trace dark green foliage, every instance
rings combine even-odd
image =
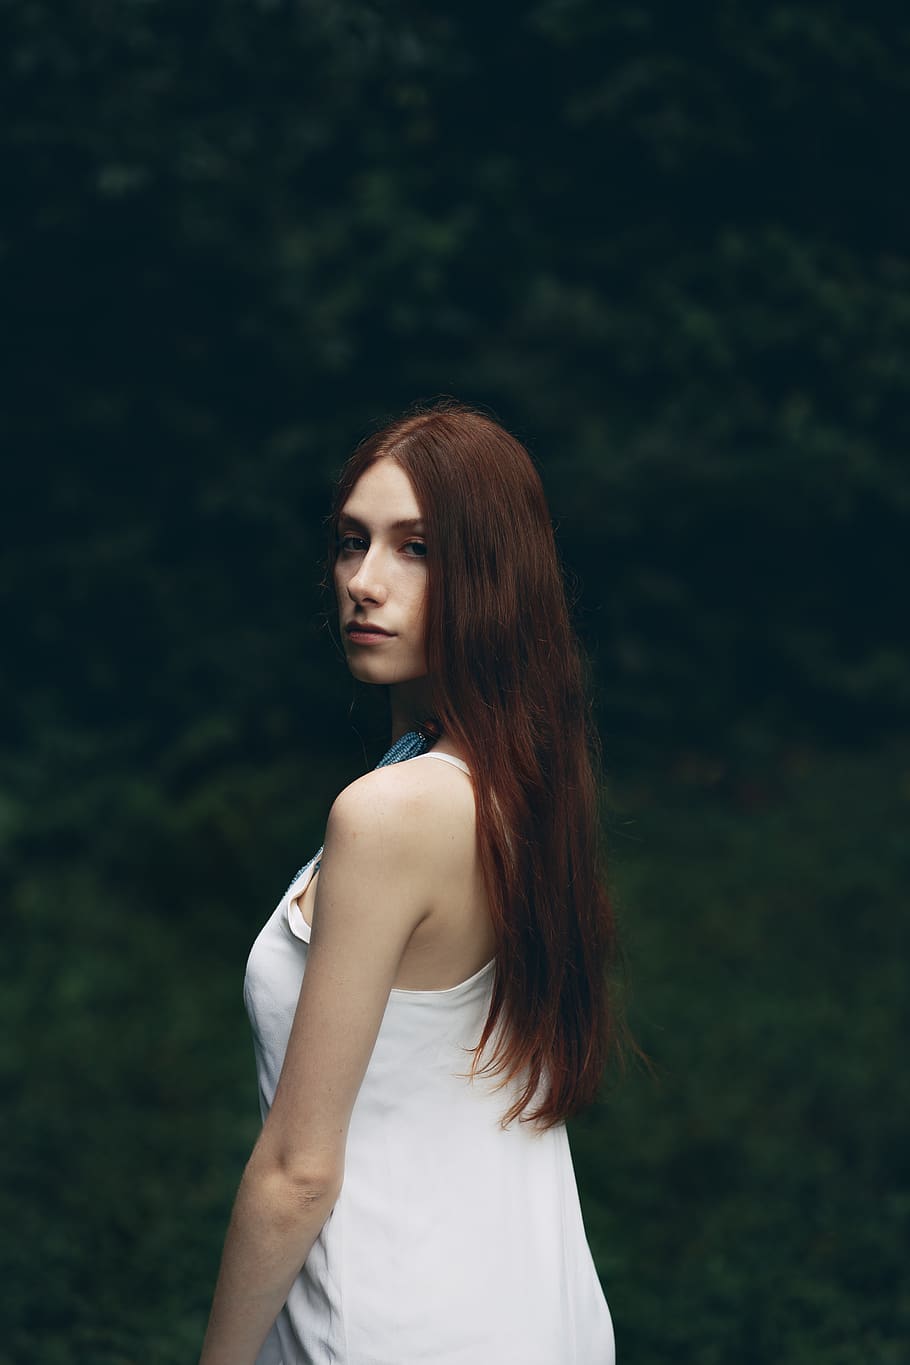
[[[49,729],[105,736],[125,764],[155,764],[176,735],[199,724],[249,753],[319,744],[346,707],[319,633],[316,587],[329,479],[369,424],[440,390],[488,404],[529,443],[544,470],[566,560],[584,585],[579,620],[596,656],[607,736],[660,750],[681,740],[750,746],[755,732],[881,733],[910,714],[905,614],[893,607],[910,526],[908,212],[895,144],[910,85],[907,19],[891,5],[772,4],[755,9],[546,2],[423,13],[359,3],[75,4],[66,10],[29,0],[5,11],[3,157],[13,195],[2,233],[9,393],[1,412],[15,482],[1,549],[6,652],[0,713],[11,744],[42,744]]]
[[[731,791],[712,773],[709,788],[699,790],[697,772],[657,793],[646,784],[618,802],[613,834],[617,887],[633,963],[633,1018],[660,1075],[657,1084],[632,1074],[575,1127],[575,1147],[581,1169],[599,1195],[587,1222],[614,1308],[622,1356],[637,1362],[845,1362],[901,1360],[910,1327],[910,1288],[905,1253],[909,1217],[907,1144],[910,1088],[902,1058],[907,1032],[906,895],[910,866],[907,814],[910,752],[905,743],[891,753],[826,756],[795,750],[778,767]]]

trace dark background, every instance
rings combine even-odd
[[[908,1338],[906,988],[902,959],[910,850],[910,685],[905,572],[910,521],[910,216],[906,186],[910,21],[892,3],[611,4],[582,0],[447,5],[144,0],[53,5],[25,0],[0,10],[3,310],[0,855],[4,892],[0,1065],[4,1094],[0,1362],[179,1362],[198,1353],[230,1203],[257,1128],[251,1049],[240,994],[246,951],[293,873],[318,843],[331,796],[383,750],[381,710],[355,692],[327,632],[318,586],[331,480],[354,443],[415,400],[445,393],[484,406],[527,444],[542,471],[595,681],[605,751],[611,876],[629,955],[633,1021],[659,1072],[656,1083],[635,1068],[571,1129],[586,1221],[625,1362],[897,1364]]]

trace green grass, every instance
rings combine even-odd
[[[571,1130],[586,1225],[614,1318],[620,1364],[898,1365],[910,1335],[910,1292],[906,1264],[910,1184],[908,1180],[905,928],[910,866],[910,743],[872,754],[804,755],[740,784],[692,766],[666,778],[631,778],[611,792],[612,878],[632,970],[632,1024],[658,1069],[656,1081],[634,1066]],[[201,1341],[230,1204],[258,1126],[252,1054],[240,992],[247,948],[309,846],[319,812],[307,811],[307,838],[274,824],[274,810],[287,808],[281,783],[270,777],[265,799],[238,814],[240,782],[233,784],[228,832],[219,843],[219,801],[191,795],[156,837],[157,865],[131,884],[129,855],[115,878],[73,855],[20,867],[7,894],[0,1013],[0,1080],[7,1100],[3,1157],[0,1361],[5,1365],[147,1365],[194,1360]],[[209,881],[198,870],[224,854],[227,839],[234,860]],[[281,864],[263,872],[263,847]]]

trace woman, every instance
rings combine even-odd
[[[347,664],[356,679],[389,689],[393,747],[379,766],[342,791],[330,810],[323,849],[298,874],[252,946],[244,994],[254,1033],[264,1125],[244,1173],[231,1219],[200,1365],[609,1365],[615,1359],[611,1321],[584,1232],[564,1120],[593,1099],[618,1032],[605,981],[615,950],[611,912],[597,875],[597,791],[583,678],[541,482],[524,447],[488,416],[447,399],[399,419],[361,444],[342,472],[331,522],[330,561]]]

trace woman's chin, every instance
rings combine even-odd
[[[350,673],[359,682],[376,685],[406,687],[418,684],[428,676],[424,670],[417,668],[412,672],[391,667],[389,662],[367,657],[358,657],[348,656],[347,661]]]

